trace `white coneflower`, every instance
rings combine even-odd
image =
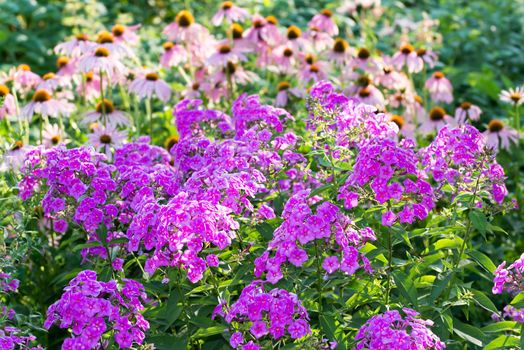
[[[511,89],[501,91],[500,95],[499,96],[501,101],[518,106],[522,104],[524,101],[524,87],[517,87],[515,88],[509,88]]]

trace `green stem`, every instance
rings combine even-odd
[[[321,258],[319,253],[318,240],[315,240],[315,251],[317,271],[317,289],[318,297],[319,317],[321,316],[323,311],[322,300],[322,272],[320,258]]]
[[[44,124],[43,116],[41,115],[39,115],[39,118],[38,118],[40,122],[39,125],[39,136],[40,144],[44,143],[43,142],[43,122]]]
[[[227,67],[226,66],[227,85],[227,91],[228,99],[230,106],[231,107],[232,107],[233,101],[233,86],[231,73],[229,68]]]
[[[177,289],[180,296],[182,300],[182,303],[184,312],[183,312],[185,320],[187,330],[188,342],[189,345],[192,346],[192,340],[190,332],[190,318],[188,313],[189,311],[189,306],[187,303],[186,296],[183,292],[181,287],[182,285],[182,276],[181,272],[178,268],[177,271]]]
[[[153,136],[153,120],[152,116],[151,99],[150,97],[147,97],[145,101],[146,112],[147,118],[149,122],[149,133],[151,141],[152,144]]]
[[[519,132],[520,132],[520,109],[518,104],[515,104],[514,124],[514,128]]]
[[[104,100],[103,78],[103,73],[101,69],[100,69],[99,75],[100,73],[100,84],[101,106],[103,119],[104,123],[104,127],[107,127],[107,121],[105,105]]]
[[[387,278],[386,285],[385,306],[389,305],[391,288],[391,276],[390,276],[392,269],[392,255],[393,251],[392,242],[391,231],[392,230],[388,229],[388,261]]]
[[[477,176],[474,192],[467,210],[468,216],[468,222],[465,235],[462,243],[456,260],[454,266],[454,271],[459,265],[470,237],[472,224],[469,214],[470,213],[478,192],[480,181],[481,173]],[[482,169],[484,162],[484,157],[481,163],[479,169]]]

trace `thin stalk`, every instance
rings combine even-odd
[[[392,242],[391,231],[392,230],[388,229],[388,261],[387,278],[386,285],[385,306],[389,305],[391,288],[391,279],[390,275],[392,270],[392,253],[393,251],[392,246]]]
[[[104,98],[103,79],[103,72],[100,68],[100,73],[99,71],[100,77],[100,90],[102,113],[104,123],[104,127],[107,127],[107,119],[105,106],[104,102]]]
[[[187,331],[188,338],[188,342],[192,347],[192,341],[190,331],[190,318],[188,313],[189,309],[189,306],[187,302],[185,294],[183,292],[181,287],[182,283],[181,273],[179,269],[177,269],[177,289],[179,294],[182,299],[182,303],[184,312],[183,312],[185,320]]]
[[[147,97],[145,101],[146,115],[149,122],[149,133],[151,141],[152,143],[153,137],[153,120],[152,116],[151,99],[150,97]]]
[[[322,274],[320,258],[318,243],[318,240],[315,240],[315,251],[317,271],[317,289],[318,297],[319,313],[319,317],[321,316],[323,311],[322,300]]]
[[[87,83],[85,74],[82,74],[81,86],[82,96],[82,105],[85,107],[87,107],[87,103],[86,90],[87,90],[86,83]]]
[[[520,116],[520,106],[517,104],[515,104],[515,112],[514,116],[515,122],[514,120],[515,128],[518,132],[517,143],[517,149],[516,151],[517,155],[517,159],[520,160],[521,149],[520,147],[521,137],[520,133],[521,129]],[[515,163],[515,170],[516,168],[515,176],[516,198],[520,208],[522,200],[522,194],[520,180],[520,173],[518,164],[518,160],[516,165]]]
[[[38,116],[39,122],[39,139],[41,145],[43,142],[43,122],[44,124],[43,116],[41,115]]]
[[[229,68],[227,66],[226,68],[227,85],[227,89],[228,101],[230,105],[230,107],[232,107],[233,101],[233,86],[231,73]]]
[[[11,131],[10,123],[9,121],[7,117],[7,115],[4,119],[6,130],[9,134]]]
[[[480,172],[476,180],[475,188],[473,194],[473,196],[470,201],[470,205],[468,207],[468,222],[465,235],[459,251],[459,253],[456,260],[454,265],[454,269],[456,269],[459,265],[470,237],[472,224],[471,219],[469,216],[469,214],[476,198],[479,187],[481,174]],[[481,163],[480,168],[482,168],[484,162],[484,158]]]
[[[517,104],[515,104],[514,122],[514,127],[519,133],[520,131],[520,106]]]
[[[28,136],[26,140],[26,136],[28,135],[26,128],[24,128],[24,124],[22,118],[21,114],[20,116],[20,111],[17,93],[15,88],[13,86],[12,92],[13,98],[14,96],[15,106],[15,111],[17,118],[19,131],[20,133],[20,137],[24,139],[23,140],[24,144],[28,144],[29,142]]]

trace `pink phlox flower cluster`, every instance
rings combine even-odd
[[[433,325],[433,321],[420,319],[418,312],[407,308],[403,309],[404,316],[397,310],[391,310],[384,313],[373,316],[360,328],[354,339],[358,342],[354,349],[355,350],[371,349],[378,350],[428,350],[430,349],[441,350],[445,348],[445,344],[433,333],[429,327]]]
[[[224,249],[231,244],[231,240],[236,236],[235,232],[238,228],[238,224],[230,215],[231,210],[223,206],[203,200],[191,200],[186,192],[180,192],[163,205],[153,202],[146,204],[135,216],[127,232],[129,240],[128,249],[135,252],[140,246],[140,242],[143,242],[145,248],[152,251],[146,262],[145,267],[146,272],[153,274],[159,267],[168,266],[174,266],[187,270],[188,279],[194,283],[201,279],[208,265],[204,259],[205,249],[212,246]]]
[[[237,137],[240,137],[255,125],[259,125],[260,129],[268,129],[272,132],[281,133],[284,131],[284,125],[287,120],[294,120],[293,116],[284,109],[267,105],[260,105],[259,96],[255,95],[248,96],[247,94],[242,94],[237,98],[233,104],[232,109],[233,114],[232,118],[234,125],[235,132]]]
[[[202,109],[202,100],[191,100],[185,99],[178,103],[173,110],[173,114],[176,127],[181,139],[189,137],[201,137],[206,136],[205,130],[208,131],[218,129],[224,134],[232,131],[232,122],[230,117],[225,113],[216,110]]]
[[[130,348],[135,344],[141,345],[145,337],[144,332],[149,329],[149,324],[140,313],[144,308],[143,304],[147,298],[142,284],[134,280],[124,279],[121,287],[114,279],[107,282],[98,281],[96,271],[86,270],[81,272],[64,288],[64,292],[59,300],[49,307],[44,327],[48,330],[55,322],[61,328],[71,329],[71,336],[65,340],[62,346],[62,350],[85,349],[99,349],[103,344],[107,345],[104,335],[109,333],[114,334],[114,339],[120,348]]]
[[[236,349],[240,348],[245,349],[260,349],[260,346],[254,342],[245,342],[244,335],[248,332],[258,340],[264,337],[268,336],[276,340],[288,336],[292,339],[298,339],[312,333],[308,322],[309,317],[306,309],[296,295],[285,290],[276,288],[266,292],[265,289],[265,282],[257,280],[252,282],[243,289],[237,301],[232,304],[224,313],[223,309],[223,305],[219,305],[219,312],[225,319],[229,323],[236,322],[240,330],[232,334],[230,341],[230,345]],[[249,344],[250,348],[245,346]]]
[[[371,273],[371,269],[368,259],[358,251],[367,241],[372,241],[376,239],[375,235],[372,229],[368,227],[359,230],[350,219],[334,204],[327,202],[320,203],[316,208],[316,214],[311,208],[308,202],[310,190],[305,190],[297,193],[290,198],[285,205],[282,215],[284,222],[274,231],[274,237],[268,245],[268,250],[255,260],[255,276],[260,277],[265,271],[266,280],[274,284],[284,277],[280,268],[283,264],[290,263],[298,268],[310,259],[305,248],[312,242],[319,240],[321,248],[327,254],[322,265],[327,274],[331,274],[339,270],[346,274],[351,275],[358,269],[362,267],[366,272]]]
[[[465,191],[474,192],[477,186],[477,193],[484,189],[490,192],[494,201],[501,205],[508,192],[504,183],[505,177],[503,168],[496,162],[495,155],[487,148],[483,135],[473,126],[467,125],[454,128],[447,126],[441,129],[436,137],[428,147],[421,149],[419,153],[424,167],[437,183],[448,183],[457,187],[459,191]]]
[[[499,265],[494,273],[495,276],[493,280],[494,285],[492,289],[493,294],[501,294],[504,292],[509,292],[512,296],[524,291],[524,254],[522,254],[520,258],[515,261],[510,265],[506,267],[506,263],[505,261]]]
[[[332,84],[326,81],[322,81],[315,84],[311,89],[308,103],[309,117],[307,126],[309,130],[315,131],[322,126],[324,134],[328,134],[335,138],[335,145],[342,147],[359,147],[370,139],[381,138],[387,138],[394,139],[399,131],[398,126],[390,121],[386,114],[377,112],[376,107],[362,103],[354,98],[346,96],[337,92]]]
[[[370,139],[365,145],[360,148],[353,170],[345,184],[340,188],[338,199],[344,201],[344,206],[348,209],[355,207],[360,203],[361,191],[365,194],[368,184],[372,199],[381,204],[389,202],[394,204],[404,202],[402,210],[394,212],[390,210],[383,214],[382,224],[389,227],[398,219],[400,223],[413,223],[415,219],[424,220],[435,205],[433,187],[425,180],[426,174],[418,168],[419,164],[418,158],[413,149],[413,145],[410,141],[404,140],[400,143],[390,139],[377,139]]]
[[[8,273],[2,272],[0,270],[0,292],[8,293],[12,292],[16,292],[19,286],[20,282],[19,280],[14,278]]]

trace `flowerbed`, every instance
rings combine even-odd
[[[290,349],[411,349],[516,348],[521,346],[523,279],[521,258],[510,264],[490,258],[505,231],[500,218],[518,210],[522,198],[519,169],[509,182],[507,171],[496,159],[503,152],[514,152],[517,166],[520,158],[520,106],[524,99],[523,87],[500,92],[500,100],[508,106],[507,118],[491,119],[482,127],[482,109],[457,95],[438,60],[436,23],[427,17],[406,24],[388,14],[378,1],[360,1],[315,13],[305,28],[280,26],[278,18],[253,13],[230,2],[223,2],[211,21],[213,28],[201,25],[187,8],[162,30],[162,52],[149,52],[139,34],[149,28],[117,24],[101,33],[78,33],[54,48],[58,70],[40,76],[23,63],[0,76],[0,116],[6,141],[2,168],[3,258],[0,264],[0,349]]]

